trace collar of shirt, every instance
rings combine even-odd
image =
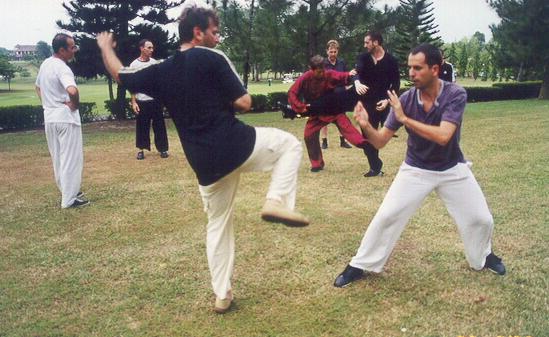
[[[440,87],[440,89],[435,99],[434,106],[437,107],[439,106],[438,98],[439,98],[444,88],[444,81],[443,81],[439,79]],[[423,106],[423,102],[421,99],[421,91],[419,88],[416,92],[417,103],[421,106]]]

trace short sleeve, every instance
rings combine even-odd
[[[159,74],[159,70],[160,64],[155,64],[153,65],[139,69],[134,69],[130,67],[125,67],[120,70],[119,76],[123,86],[127,88],[130,92],[135,93],[139,92],[158,99],[159,94],[157,82],[161,77]]]
[[[442,116],[440,121],[445,121],[450,122],[459,126],[462,123],[463,115],[466,104],[467,97],[466,92],[463,88],[458,88],[457,92],[450,97],[452,97],[443,108]]]
[[[60,68],[59,79],[62,85],[65,90],[69,87],[72,86],[77,87],[75,80],[74,75],[72,71],[68,66],[65,66]]]

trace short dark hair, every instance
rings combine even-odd
[[[52,48],[54,53],[56,53],[62,48],[66,49],[68,48],[68,44],[67,40],[70,38],[72,39],[73,37],[65,33],[57,33],[54,37],[52,41]]]
[[[365,35],[370,37],[371,41],[378,41],[378,43],[381,47],[383,44],[383,39],[382,34],[376,31],[370,31]]]
[[[140,48],[146,46],[144,45],[148,42],[151,42],[152,44],[152,41],[148,39],[145,38],[145,39],[140,40],[138,44],[138,45]]]
[[[324,68],[324,59],[322,56],[318,55],[314,55],[311,59],[310,58],[309,65],[312,70],[320,69],[318,68]]]
[[[185,8],[179,18],[179,24],[178,28],[180,40],[183,42],[189,42],[194,38],[193,29],[197,26],[203,31],[207,30],[210,23],[210,18],[215,25],[219,25],[219,18],[216,12],[212,9],[200,7],[193,6]]]
[[[439,69],[442,64],[442,57],[440,49],[433,45],[428,43],[422,43],[411,50],[410,54],[415,55],[422,52],[425,56],[425,60],[427,64],[431,67],[434,65],[438,65]]]

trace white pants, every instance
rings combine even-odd
[[[493,219],[489,210],[483,194],[469,167],[465,164],[460,163],[445,171],[440,172],[420,169],[403,163],[400,168],[379,209],[370,224],[363,238],[357,253],[351,260],[350,265],[354,267],[373,272],[381,272],[406,224],[430,192],[434,190],[443,201],[458,227],[459,232],[465,248],[465,256],[470,266],[477,270],[483,269],[486,257],[491,251],[491,239],[493,227]]]
[[[45,131],[49,150],[52,160],[55,178],[56,183],[62,195],[61,208],[67,208],[75,201],[77,193],[80,191],[83,167],[83,156],[82,135],[81,126],[70,123],[45,123]]]
[[[302,159],[302,146],[296,137],[284,131],[273,128],[256,128],[256,140],[252,154],[241,166],[220,180],[208,186],[199,185],[199,189],[208,218],[207,231],[207,255],[213,290],[218,298],[224,299],[231,288],[231,278],[233,271],[235,251],[234,242],[233,210],[235,197],[241,173],[253,171],[272,171],[271,181],[266,198],[280,201],[288,208],[293,210],[295,206],[298,170]]]

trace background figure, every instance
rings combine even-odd
[[[444,52],[441,48],[442,61],[441,70],[439,78],[445,81],[450,82],[454,82],[456,81],[453,66],[451,63],[446,62],[446,58],[445,57]]]
[[[347,72],[347,67],[343,59],[338,58],[339,47],[339,43],[335,40],[331,40],[327,42],[327,51],[326,49],[327,57],[324,63],[324,68],[341,72]],[[321,144],[322,149],[328,149],[328,124],[321,129],[322,146]],[[346,142],[345,138],[340,134],[340,147],[347,148],[351,148],[352,146]],[[345,91],[346,87],[342,85],[336,87],[333,91],[337,93]]]
[[[397,60],[383,49],[383,37],[378,32],[369,32],[364,39],[364,46],[367,50],[359,56],[357,62],[357,67],[358,77],[355,81],[355,87],[359,95],[361,95],[360,100],[370,114],[369,118],[369,122],[376,130],[385,120],[388,113],[388,102],[387,90],[393,90],[398,92],[400,85],[400,78],[398,64]],[[368,177],[379,176],[383,175],[382,167],[383,163],[379,156],[379,150],[370,144],[365,147],[364,151],[368,159],[370,169],[363,176]]]
[[[155,147],[160,153],[160,158],[166,158],[169,156],[168,151],[168,140],[165,123],[163,115],[163,108],[159,101],[142,93],[131,93],[131,103],[132,109],[136,115],[136,147],[140,150],[137,154],[137,159],[140,160],[144,159],[144,149],[150,150],[150,132],[151,120],[153,125]],[[139,42],[140,56],[130,64],[130,68],[139,69],[158,63],[152,56],[154,49],[154,45],[150,40],[144,39]]]
[[[408,58],[409,74],[414,87],[403,94],[399,99],[395,91],[388,93],[392,109],[383,128],[376,130],[368,121],[370,114],[360,102],[355,109],[355,118],[372,144],[379,148],[388,143],[395,131],[404,126],[408,134],[408,144],[405,161],[401,166],[382,203],[367,229],[357,252],[343,272],[335,279],[334,286],[343,287],[362,277],[365,271],[378,273],[382,271],[404,228],[411,217],[430,193],[434,190],[445,204],[448,211],[456,223],[465,248],[465,255],[470,267],[476,270],[487,268],[500,275],[504,275],[506,271],[501,259],[492,253],[491,241],[493,229],[493,219],[482,191],[466,162],[459,145],[461,124],[466,103],[466,91],[458,85],[440,80],[438,76],[442,61],[439,49],[429,44],[422,44],[412,50]]]
[[[310,61],[310,69],[297,79],[295,83],[291,86],[288,92],[288,102],[296,113],[303,114],[315,108],[310,104],[319,105],[319,110],[324,110],[321,115],[315,114],[311,114],[305,126],[304,132],[304,136],[311,165],[311,172],[319,172],[324,168],[325,164],[323,160],[319,139],[319,133],[321,128],[331,123],[335,123],[341,133],[348,140],[354,145],[363,149],[367,142],[365,138],[357,131],[348,118],[345,113],[347,111],[348,106],[344,104],[346,96],[350,93],[351,99],[347,100],[356,102],[355,98],[356,94],[351,90],[338,94],[334,94],[334,89],[338,86],[348,84],[351,73],[333,71],[324,69],[324,59],[319,55],[314,55]],[[300,101],[300,97],[304,98],[305,102]]]
[[[262,219],[291,226],[305,226],[310,223],[307,218],[294,210],[297,190],[297,176],[302,157],[302,144],[292,135],[276,128],[255,128],[247,125],[235,117],[235,110],[246,111],[251,107],[251,97],[246,91],[231,62],[221,51],[213,49],[219,42],[219,18],[213,9],[192,7],[184,8],[179,23],[180,48],[174,55],[163,62],[137,71],[124,68],[114,51],[112,33],[100,33],[97,39],[106,68],[113,78],[133,92],[140,91],[160,100],[168,108],[178,132],[187,160],[198,178],[199,190],[208,219],[206,241],[207,256],[213,290],[216,296],[214,310],[219,313],[228,311],[233,300],[232,282],[235,254],[235,240],[233,218],[234,204],[241,173],[252,171],[272,171],[271,180],[261,214]]]
[[[61,206],[63,208],[83,206],[89,204],[80,191],[83,167],[83,148],[81,122],[78,108],[79,102],[79,93],[72,70],[67,65],[78,49],[72,37],[61,32],[53,37],[52,46],[54,54],[42,63],[35,84],[37,93],[41,101],[44,111],[44,124],[48,147],[52,160],[56,183],[62,195]]]

